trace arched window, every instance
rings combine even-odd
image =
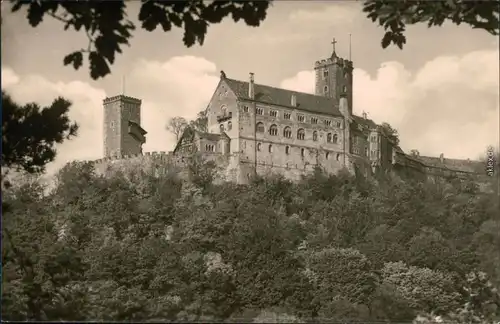
[[[340,160],[340,156],[339,152],[336,156],[336,160],[339,161]]]
[[[305,138],[305,133],[304,129],[299,129],[297,132],[297,139],[302,140],[306,139]]]
[[[229,132],[232,128],[232,123],[230,120],[228,123],[228,130]]]
[[[274,124],[270,126],[269,133],[270,135],[275,136],[278,134],[278,129],[276,125]]]
[[[332,141],[333,143],[337,143],[338,141],[338,136],[339,135],[335,134],[334,133]]]
[[[264,124],[262,122],[258,122],[260,123],[257,123],[256,127],[256,131],[260,133],[263,133],[265,129],[264,128]]]
[[[286,126],[283,132],[284,137],[286,138],[290,138],[292,137],[292,133],[291,128],[287,126],[287,128]]]
[[[328,93],[328,86],[325,85],[323,89],[324,93]]]
[[[222,124],[220,124],[220,132],[224,132],[225,128],[224,130],[224,125]]]
[[[329,158],[329,152],[326,152],[325,158],[328,160]]]
[[[331,143],[332,141],[332,133],[328,133],[327,136],[327,143]]]
[[[313,141],[317,141],[318,139],[318,135],[317,131],[314,131],[313,134]]]
[[[291,147],[287,146],[285,148],[285,153],[288,155],[290,152],[290,148]]]
[[[343,87],[343,92],[346,93],[347,91],[347,87],[345,84]]]
[[[257,146],[257,150],[260,151],[261,151],[261,143],[258,143]]]
[[[227,111],[227,106],[226,105],[222,105],[221,107],[221,111],[223,115],[226,115]]]
[[[270,144],[268,148],[269,153],[272,153],[272,145]]]
[[[301,148],[301,156],[304,157],[305,153],[305,149],[303,148]]]

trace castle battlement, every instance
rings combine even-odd
[[[108,104],[113,102],[122,100],[122,101],[131,103],[139,105],[142,103],[142,100],[135,98],[123,95],[116,95],[118,96],[109,97],[104,99],[103,102],[104,104]]]

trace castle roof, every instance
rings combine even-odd
[[[443,158],[442,162],[440,157],[418,156],[413,157],[428,166],[444,168],[452,170],[455,170],[467,172],[476,172],[478,166],[481,167],[481,162],[477,161],[458,159],[453,159]]]
[[[378,128],[376,127],[378,126],[373,120],[366,118],[366,119],[362,117],[354,115],[352,117],[354,122],[358,124],[362,125],[370,129]]]
[[[335,116],[342,116],[339,110],[338,104],[335,99],[306,93],[277,88],[265,85],[255,84],[255,101],[271,105],[276,105],[306,111],[306,112],[317,113]],[[238,98],[238,99],[251,100],[248,94],[249,82],[226,78],[225,80],[230,88]],[[291,104],[291,98],[294,94],[296,98],[297,107],[293,107]]]

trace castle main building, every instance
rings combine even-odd
[[[320,167],[331,174],[343,168],[353,172],[371,173],[377,169],[386,170],[397,164],[426,171],[427,165],[420,161],[418,156],[410,157],[403,152],[384,128],[366,117],[353,115],[353,63],[336,55],[335,46],[329,58],[315,62],[315,95],[257,84],[251,72],[247,82],[228,78],[222,71],[220,81],[207,107],[208,132],[188,131],[182,134],[172,154],[158,154],[165,159],[179,161],[179,157],[201,151],[206,158],[215,160],[224,169],[225,179],[243,183],[254,174],[265,175],[269,173],[279,173],[290,179],[299,179],[302,175]],[[145,143],[145,132],[140,125],[140,100],[123,96],[104,99],[104,150],[105,160],[143,155],[141,145]]]

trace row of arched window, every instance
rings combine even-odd
[[[287,145],[286,147],[285,145],[285,154],[289,155],[291,152],[291,147]],[[269,144],[268,147],[268,152],[271,153],[272,153],[274,148],[272,144]],[[257,151],[262,151],[262,143],[258,143],[257,146]],[[302,148],[300,150],[301,157],[304,157],[305,155],[305,150],[306,149]],[[328,159],[330,158],[330,153],[328,152],[325,153],[325,158]],[[338,161],[340,160],[340,156],[339,152],[336,156],[336,160]]]
[[[326,137],[327,143],[332,143],[334,144],[338,143],[338,135],[336,134],[328,133]],[[278,136],[278,128],[276,124],[274,124],[269,127],[269,134],[272,136]],[[301,128],[297,130],[296,136],[298,140],[305,140],[305,129]],[[286,138],[292,138],[292,129],[288,126],[283,129],[283,136]],[[265,133],[265,127],[263,123],[259,122],[256,126],[256,131],[259,133]],[[318,132],[313,130],[312,137],[312,141],[318,141]]]

